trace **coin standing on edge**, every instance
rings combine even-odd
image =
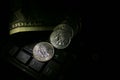
[[[37,60],[43,62],[45,62],[51,59],[54,55],[54,48],[50,43],[46,42],[41,42],[39,43],[38,43],[34,46],[33,51],[33,57]]]

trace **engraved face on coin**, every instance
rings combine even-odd
[[[34,46],[33,51],[33,56],[36,60],[40,61],[45,62],[51,59],[54,55],[54,48],[50,43],[46,42],[41,42],[39,43],[38,43]]]
[[[74,34],[72,27],[71,27],[67,24],[60,24],[54,28],[54,31],[59,30],[65,30],[63,31],[69,32],[69,33],[71,36],[72,38]]]
[[[53,46],[58,49],[63,49],[67,47],[70,43],[71,41],[71,37],[70,33],[63,30],[55,30],[57,31],[53,31],[50,36],[50,41]]]

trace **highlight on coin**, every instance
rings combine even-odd
[[[51,60],[54,55],[54,48],[50,43],[46,42],[40,42],[36,44],[33,49],[33,57],[37,60],[43,62],[45,62]]]

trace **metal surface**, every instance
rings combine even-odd
[[[54,31],[59,30],[63,30],[67,32],[69,32],[70,36],[73,37],[74,33],[72,27],[71,27],[67,24],[60,24],[54,28]]]
[[[57,31],[53,31],[50,36],[50,41],[53,46],[58,49],[63,49],[67,47],[68,47],[69,43],[70,45],[71,39],[71,34],[69,32],[62,30],[55,30]]]
[[[54,55],[54,49],[52,45],[50,43],[46,42],[41,42],[37,44],[36,44],[34,48],[33,49],[33,57],[39,61],[44,62],[45,62],[51,59]]]

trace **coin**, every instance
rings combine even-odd
[[[33,51],[33,56],[36,60],[40,61],[45,62],[51,59],[54,55],[54,48],[50,43],[46,42],[41,42],[39,43],[38,43],[34,46]]]
[[[70,33],[63,30],[55,30],[57,31],[53,31],[50,36],[50,41],[53,46],[58,49],[63,49],[67,47],[68,47],[69,43],[70,45],[71,39]]]
[[[59,30],[63,30],[67,32],[69,32],[69,33],[71,36],[72,38],[74,34],[72,27],[67,24],[60,24],[58,25],[53,29],[54,31]]]

